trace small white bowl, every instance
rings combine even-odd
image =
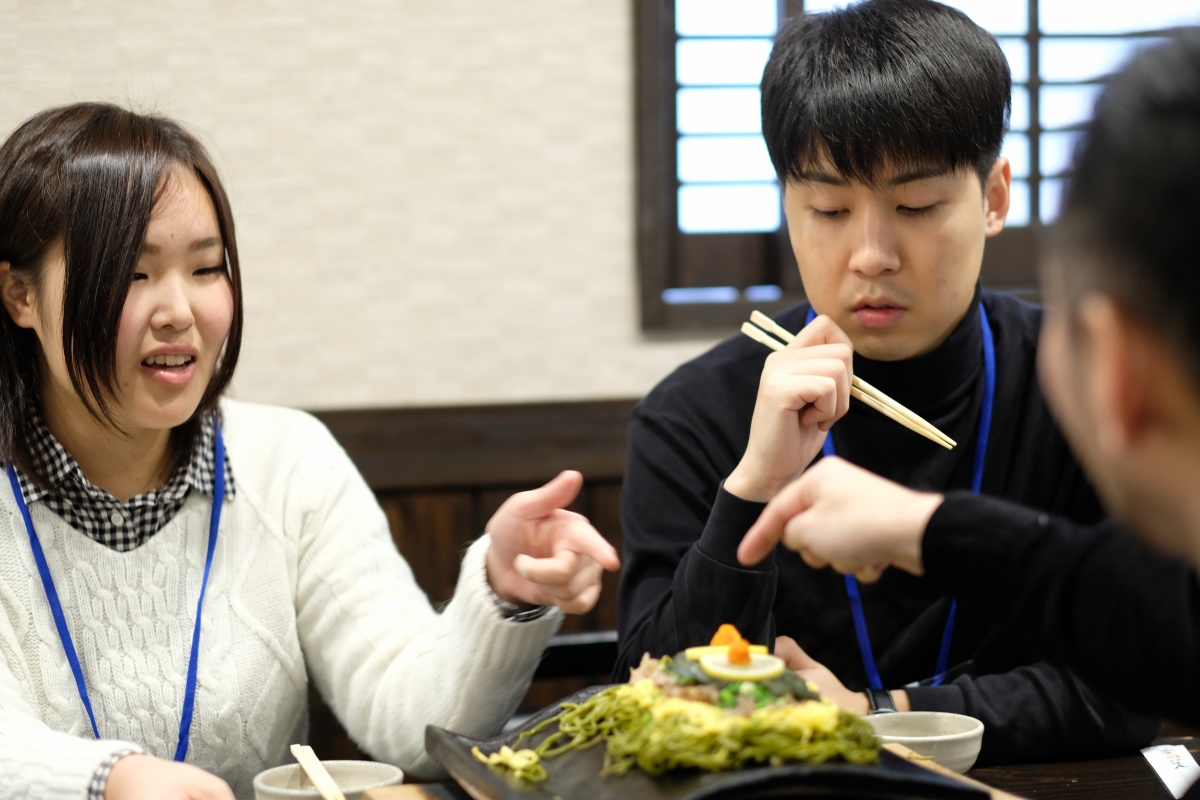
[[[403,771],[394,765],[377,762],[357,760],[335,760],[321,762],[348,800],[362,800],[365,790],[400,784],[403,778]],[[268,769],[258,774],[253,783],[256,800],[321,800],[320,795],[297,763]]]
[[[973,766],[980,750],[984,726],[980,720],[969,716],[946,712],[926,711],[875,714],[865,717],[882,743],[899,743],[920,755],[930,757],[939,764],[958,773],[965,773]]]

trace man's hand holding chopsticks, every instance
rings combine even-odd
[[[861,582],[876,581],[887,566],[894,565],[917,576],[923,574],[922,541],[927,524],[943,499],[943,495],[912,491],[836,457],[823,459],[774,497],[740,543],[738,558],[744,564],[757,564],[781,542],[814,568],[829,566],[842,573],[854,574]]]
[[[601,588],[601,576],[604,570],[616,571],[620,565],[616,551],[582,515],[565,509],[577,496],[582,486],[582,475],[574,471],[565,471],[540,488],[515,494],[503,503],[486,526],[492,540],[487,559],[488,580],[497,595],[508,602],[533,606],[553,605],[572,615],[586,613],[596,604]]]
[[[741,460],[725,481],[725,490],[744,500],[766,502],[804,471],[820,451],[828,430],[848,409],[851,392],[853,348],[848,337],[829,317],[819,316],[798,333],[790,344],[767,357],[760,381],[747,448]]]

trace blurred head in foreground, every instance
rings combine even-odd
[[[1200,567],[1200,494],[1195,481],[1200,472],[1200,256],[1196,233],[1200,218],[1200,29],[1189,29],[1138,55],[1106,88],[1080,144],[1052,251],[1043,266],[1043,296],[1051,310],[1046,316],[1039,364],[1042,383],[1057,417],[1111,511],[1161,547],[1184,556]]]

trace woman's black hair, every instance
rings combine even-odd
[[[1093,289],[1100,290],[1165,338],[1200,389],[1200,254],[1197,250],[1197,231],[1200,226],[1200,27],[1178,30],[1162,44],[1143,51],[1109,81],[1080,140],[1056,230],[1053,258],[1046,263],[1059,271],[1071,306]]]
[[[1011,101],[1011,72],[996,39],[959,11],[929,0],[866,0],[831,12],[799,15],[779,31],[762,79],[762,130],[772,162],[781,181],[803,181],[810,170],[827,161],[845,180],[878,186],[888,170],[970,168],[985,182],[1000,152],[1009,117]]]
[[[173,121],[161,117],[142,115],[108,104],[82,103],[42,111],[25,122],[0,146],[0,262],[8,262],[13,275],[38,288],[49,247],[61,242],[65,261],[62,344],[70,381],[91,414],[116,428],[111,405],[116,396],[116,342],[118,326],[154,206],[166,188],[172,169],[192,170],[208,192],[215,208],[234,300],[234,316],[224,350],[195,415],[171,434],[175,466],[185,455],[199,427],[199,415],[214,409],[231,379],[239,355],[243,323],[239,261],[231,209],[213,163],[198,140]],[[40,406],[37,335],[15,324],[7,313],[0,313],[0,387],[0,458],[10,460],[39,483],[44,482],[34,466],[27,439],[30,411]]]

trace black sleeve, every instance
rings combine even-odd
[[[774,639],[771,609],[775,599],[776,574],[773,555],[755,567],[743,567],[736,559],[737,546],[764,506],[736,498],[719,487],[724,476],[682,427],[644,410],[636,413],[630,427],[628,466],[622,490],[623,562],[619,592],[619,652],[613,678],[622,682],[647,651],[653,656],[708,642],[720,623],[733,622],[750,641],[769,643]]]
[[[1022,509],[1016,519],[1011,504],[962,493],[951,493],[929,522],[922,547],[926,574],[959,597],[983,604],[1007,623],[1006,628],[1052,661],[1070,668],[1095,688],[1137,710],[1192,724],[1200,724],[1200,693],[1194,690],[1195,675],[1200,674],[1200,595],[1195,574],[1183,563],[1154,552],[1109,523],[1088,529],[1050,515]]]

